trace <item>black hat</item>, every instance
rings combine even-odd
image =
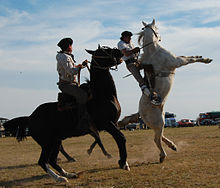
[[[63,38],[62,41],[61,39],[57,45],[58,46],[63,50],[61,51],[64,51],[70,46],[68,45],[72,45],[73,44],[73,40],[70,38]]]
[[[128,31],[125,31],[121,33],[121,37],[132,36],[133,36],[132,32]]]

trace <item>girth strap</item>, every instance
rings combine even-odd
[[[171,73],[172,74],[176,74],[173,72],[160,72],[158,73],[153,76],[158,77],[169,77]]]

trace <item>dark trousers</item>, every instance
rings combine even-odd
[[[75,84],[67,83],[60,83],[59,82],[58,87],[62,92],[70,95],[76,98],[77,103],[82,104],[86,104],[88,96],[86,92]]]

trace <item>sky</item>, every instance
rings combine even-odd
[[[94,50],[98,48],[98,44],[111,47],[116,47],[121,34],[124,30],[128,30],[135,34],[142,30],[142,21],[149,23],[155,18],[157,26],[162,39],[160,45],[171,52],[177,55],[200,55],[214,59],[211,64],[196,63],[179,68],[176,71],[174,83],[165,105],[164,110],[176,114],[176,119],[179,120],[183,118],[192,119],[196,119],[201,112],[216,111],[220,111],[220,55],[219,51],[220,43],[220,1],[214,0],[153,0],[155,1],[143,0],[136,1],[130,0],[93,0],[89,1],[81,0],[4,0],[0,0],[0,117],[10,118],[9,119],[20,116],[29,116],[35,109],[40,104],[57,100],[57,94],[59,91],[56,84],[58,80],[58,75],[56,69],[56,61],[55,57],[60,48],[56,47],[59,40],[65,37],[71,37],[73,40],[73,53],[77,62],[80,63],[86,59],[91,60],[91,56],[84,49]],[[137,112],[139,100],[141,96],[141,92],[137,83],[132,76],[126,78],[122,78],[129,73],[124,63],[118,67],[118,71],[110,71],[113,77],[116,85],[118,96],[122,109],[121,118],[127,115]],[[81,83],[85,82],[85,78],[89,78],[88,70],[83,69],[81,75]],[[132,36],[132,42],[138,47],[137,35]]]

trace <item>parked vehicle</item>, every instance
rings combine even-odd
[[[178,127],[193,127],[194,125],[191,121],[190,119],[183,119],[179,121],[178,122]]]
[[[138,124],[134,123],[131,123],[125,126],[125,130],[129,130],[132,131],[136,129],[137,129]]]
[[[165,123],[164,127],[177,127],[178,124],[177,123],[175,117],[177,116],[173,113],[165,112]]]
[[[197,126],[198,125],[196,120],[191,120],[191,122],[195,125],[193,126]]]
[[[4,137],[5,135],[5,130],[3,126],[1,124],[0,127],[0,137]]]
[[[6,118],[0,118],[0,137],[4,137],[5,135],[5,130],[3,126],[3,122],[4,123],[9,120]]]
[[[175,118],[165,118],[165,123],[164,127],[177,127],[178,123],[177,123]]]
[[[220,111],[214,111],[212,112],[200,113],[198,118],[197,119],[197,124],[199,125],[203,125],[208,122],[218,122],[219,119],[220,121]]]
[[[200,124],[201,125],[215,125],[218,123],[211,119],[205,119],[201,121]]]

